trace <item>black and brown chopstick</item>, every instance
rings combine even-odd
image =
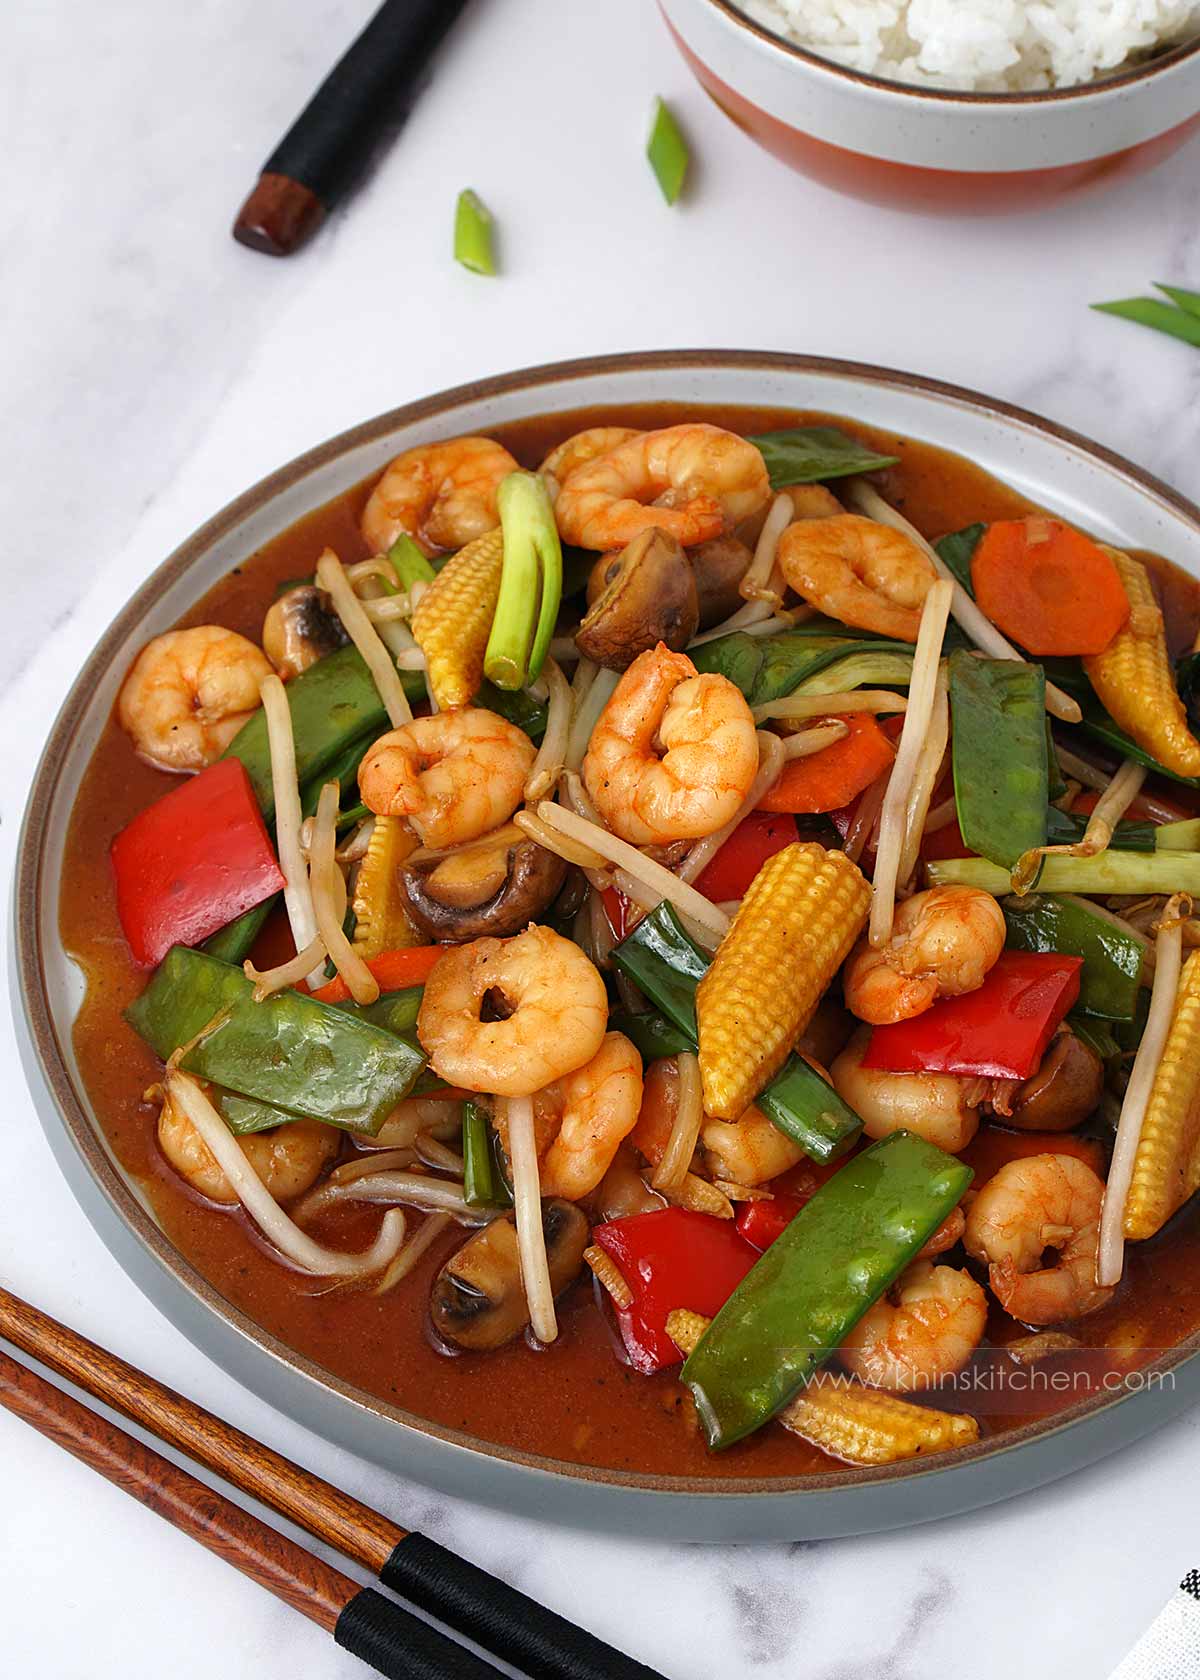
[[[0,1288],[0,1337],[374,1574],[388,1587],[460,1635],[537,1680],[657,1680],[661,1677],[419,1533],[409,1531]],[[333,1634],[338,1643],[388,1675],[417,1680],[480,1680],[498,1671],[382,1594],[349,1578],[15,1360],[0,1351],[0,1403]]]

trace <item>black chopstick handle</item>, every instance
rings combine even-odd
[[[379,1573],[381,1582],[496,1656],[522,1670],[533,1680],[662,1680],[661,1676],[423,1535],[411,1532],[396,1548]]]
[[[450,1639],[371,1588],[365,1588],[344,1606],[333,1632],[338,1645],[368,1664],[389,1680],[497,1680],[497,1668]]]
[[[286,176],[308,188],[328,210],[366,163],[382,127],[407,117],[432,56],[465,5],[467,0],[386,0],[326,78],[263,166],[263,173]]]

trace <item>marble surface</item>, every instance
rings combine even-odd
[[[990,223],[911,220],[837,199],[762,155],[697,93],[645,0],[479,0],[452,40],[411,123],[354,202],[299,259],[276,264],[234,246],[226,228],[262,157],[370,8],[370,0],[213,1],[185,8],[113,0],[103,9],[29,0],[9,8],[0,77],[0,152],[8,161],[0,259],[5,627],[0,640],[0,837],[7,880],[23,796],[43,734],[79,660],[128,590],[204,517],[267,470],[350,422],[466,377],[587,351],[718,344],[813,351],[913,368],[1013,398],[1083,430],[1200,496],[1200,357],[1087,312],[1086,301],[1140,290],[1153,277],[1200,284],[1196,145],[1149,180],[1049,214]],[[1194,1557],[1194,1488],[1200,1465],[1200,1415],[1192,1415],[1106,1464],[1004,1507],[886,1537],[784,1547],[673,1547],[560,1532],[409,1488],[303,1432],[224,1379],[146,1303],[109,1258],[60,1181],[26,1098],[7,1019],[0,1026],[0,1075],[6,1095],[0,1278],[198,1399],[620,1644],[673,1679],[965,1675],[1000,1680],[1023,1668],[1064,1677],[1101,1675],[1115,1664]],[[0,1413],[0,1614],[7,1672],[33,1677],[193,1677],[344,1676],[364,1672],[312,1629],[5,1415]],[[698,167],[688,204],[668,213],[639,154],[653,93],[670,96],[692,135]],[[501,221],[504,278],[485,282],[453,267],[448,252],[453,195],[469,182]]]

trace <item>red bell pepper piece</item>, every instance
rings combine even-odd
[[[1078,997],[1082,958],[1057,953],[1003,952],[979,988],[960,997],[945,999],[912,1019],[874,1029],[861,1065],[867,1068],[896,1072],[934,1072],[1023,1080],[1034,1073],[1054,1032]]]
[[[447,950],[447,946],[433,945],[386,951],[367,961],[367,966],[383,993],[419,986],[423,986],[435,964]],[[319,1001],[332,1004],[346,1002],[352,994],[340,974],[314,991],[312,995]]]
[[[630,900],[615,887],[602,889],[601,900],[615,940],[619,942],[623,940],[630,927],[630,913],[632,908]]]
[[[965,844],[956,816],[949,822],[923,836],[919,854],[924,861],[972,857],[977,855]]]
[[[683,1308],[714,1317],[758,1259],[758,1251],[740,1236],[733,1222],[675,1207],[624,1217],[594,1228],[592,1240],[613,1258],[633,1293],[631,1306],[615,1311],[630,1364],[645,1375],[681,1363],[683,1356],[665,1330],[669,1312]]]
[[[794,815],[761,811],[751,813],[742,821],[697,878],[694,886],[715,904],[742,898],[765,861],[797,840],[798,832]]]
[[[827,1164],[804,1160],[779,1177],[772,1183],[773,1199],[738,1203],[735,1215],[736,1228],[745,1240],[761,1251],[769,1247],[783,1231],[791,1220],[822,1186],[856,1151]]]
[[[286,885],[244,765],[234,758],[217,761],[146,808],[112,841],[111,853],[119,918],[136,963],[155,967],[174,944],[196,945]]]

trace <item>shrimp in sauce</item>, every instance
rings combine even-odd
[[[868,1309],[839,1347],[839,1359],[848,1371],[865,1383],[897,1392],[921,1391],[964,1369],[982,1338],[988,1313],[985,1290],[965,1271],[919,1259],[906,1269],[892,1292]]]
[[[542,1094],[558,1117],[558,1130],[541,1161],[541,1194],[576,1202],[594,1191],[608,1171],[619,1147],[637,1122],[643,1094],[642,1058],[634,1046],[621,1032],[608,1032],[594,1058],[556,1083]]]
[[[1010,1160],[979,1190],[968,1213],[964,1241],[968,1254],[988,1264],[990,1288],[1007,1313],[1031,1325],[1065,1323],[1097,1311],[1112,1297],[1113,1289],[1095,1282],[1104,1184],[1094,1171],[1076,1156],[1050,1153]],[[1049,1265],[1043,1264],[1049,1250],[1056,1256]]]
[[[499,526],[497,494],[501,481],[519,465],[503,445],[484,437],[464,437],[412,449],[392,460],[370,496],[362,517],[362,535],[375,553],[385,553],[403,533],[412,537],[426,554],[434,555],[461,547]]]
[[[481,708],[470,708],[420,717],[382,736],[367,752],[358,771],[361,799],[375,814],[402,817],[425,845],[436,849],[470,842],[506,823],[522,801],[525,782],[537,753],[527,734],[496,714]]]
[[[890,941],[875,949],[864,938],[848,959],[843,977],[846,1006],[861,1019],[877,1026],[918,1016],[939,998],[963,995],[978,988],[1003,951],[1006,935],[1004,914],[994,897],[978,888],[950,884],[917,893],[897,907]]]
[[[168,771],[195,772],[218,759],[260,703],[260,685],[273,669],[260,648],[236,632],[215,625],[201,625],[158,635],[144,647],[126,677],[118,701],[118,717],[142,758]]]
[[[890,637],[915,643],[925,598],[937,575],[924,552],[906,534],[855,514],[839,513],[830,517],[803,518],[785,529],[778,543],[777,562],[788,584],[803,599],[833,619]]]

